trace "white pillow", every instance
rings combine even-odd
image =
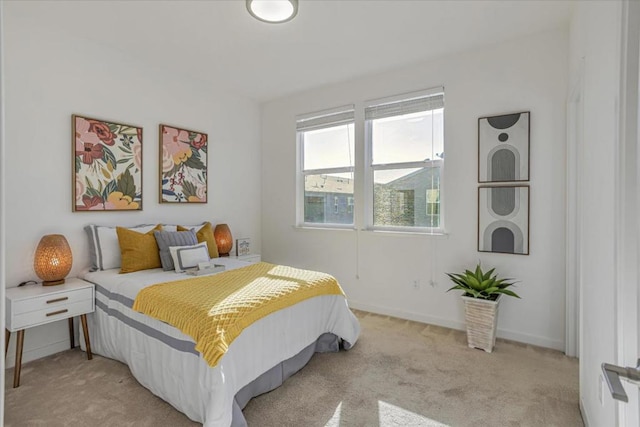
[[[91,265],[91,271],[112,269],[121,267],[121,255],[119,243],[116,231],[116,227],[108,226],[89,225],[84,228],[89,237],[89,250]],[[145,224],[128,228],[137,232],[145,233],[155,228],[156,224]]]
[[[209,262],[210,260],[206,241],[196,245],[190,246],[173,246],[169,247],[169,250],[174,263],[175,269],[177,273],[184,272],[186,269],[196,267],[201,262]]]
[[[180,226],[192,230],[197,233],[204,225],[204,223],[196,225],[182,225]],[[174,232],[177,231],[177,226],[179,225],[173,224],[163,224],[163,231],[170,231]]]

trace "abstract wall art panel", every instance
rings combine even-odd
[[[483,186],[478,188],[478,251],[485,252],[492,252],[527,255],[529,254],[529,186]]]
[[[207,165],[208,137],[206,133],[198,132],[161,124],[159,129],[160,141],[160,178],[161,182],[160,191],[160,203],[207,203]]]
[[[530,129],[530,113],[526,112],[516,113],[482,118],[478,119],[478,149],[479,153],[478,182],[513,182],[529,180],[529,151]]]
[[[76,115],[72,115],[73,179],[73,211],[111,211],[142,210],[142,128],[140,127]]]

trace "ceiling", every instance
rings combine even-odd
[[[299,0],[299,13],[293,21],[283,24],[267,24],[256,20],[247,13],[244,0],[183,1],[84,1],[5,2],[5,19],[25,19],[44,28],[72,33],[129,53],[151,64],[260,101],[266,101],[304,90],[368,74],[372,74],[476,47],[568,25],[571,12],[571,1],[533,0],[510,1],[328,0]]]

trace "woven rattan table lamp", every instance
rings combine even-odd
[[[71,270],[73,258],[71,250],[65,236],[58,234],[46,235],[42,237],[37,247],[34,259],[34,268],[37,275],[43,281],[42,285],[47,286],[63,284],[67,275]]]
[[[220,256],[223,257],[229,256],[229,252],[230,252],[233,245],[233,240],[231,232],[227,224],[217,224],[214,231],[214,236],[219,253]]]

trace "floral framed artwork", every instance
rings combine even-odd
[[[160,138],[160,154],[161,176],[160,199],[161,203],[207,203],[207,161],[208,137],[206,133],[189,130],[162,124],[160,124],[159,134]]]
[[[74,194],[72,211],[121,211],[142,210],[142,127],[124,124],[77,115],[72,115],[73,178]]]

